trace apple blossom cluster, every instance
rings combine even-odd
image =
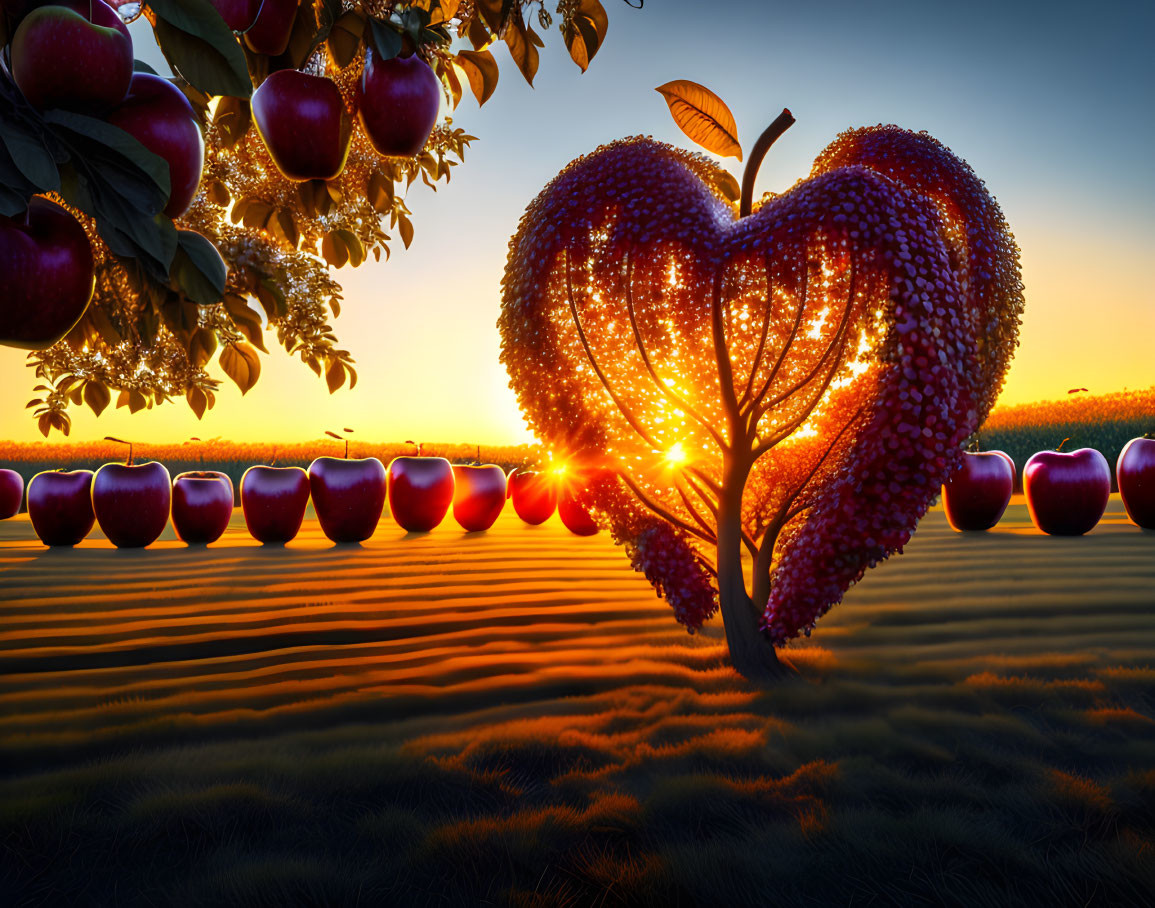
[[[869,568],[903,547],[991,404],[1013,351],[1022,299],[1016,248],[996,205],[968,167],[928,137],[888,126],[845,134],[820,158],[811,177],[740,219],[718,189],[717,168],[709,160],[643,138],[618,141],[570,164],[530,205],[512,242],[503,287],[502,356],[523,411],[540,440],[582,462],[617,473],[628,495],[596,500],[595,513],[626,543],[632,559],[690,627],[712,612],[716,595],[702,592],[721,560],[733,571],[741,559],[717,553],[719,539],[740,537],[754,571],[746,599],[775,645],[804,632]]]

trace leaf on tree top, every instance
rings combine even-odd
[[[742,161],[742,150],[737,137],[737,127],[734,117],[724,102],[714,93],[698,83],[688,80],[674,80],[654,89],[664,96],[669,106],[671,114],[679,128],[694,142],[712,153],[725,157],[733,156]]]

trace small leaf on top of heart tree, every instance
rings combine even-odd
[[[669,106],[671,114],[679,128],[693,141],[710,152],[725,157],[733,156],[742,161],[742,150],[737,137],[737,125],[731,112],[724,102],[714,93],[698,83],[687,80],[674,80],[654,89],[664,96]]]

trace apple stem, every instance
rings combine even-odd
[[[1066,442],[1070,440],[1069,436],[1061,441],[1056,449],[1057,452],[1061,452],[1063,446]]]
[[[772,145],[788,128],[796,122],[790,111],[786,107],[766,129],[757,140],[750,153],[743,175],[740,199],[739,217],[746,217],[751,213],[755,180],[762,161]]]
[[[348,460],[349,452],[349,440],[347,437],[345,440],[345,449],[344,458]]]

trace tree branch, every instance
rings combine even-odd
[[[581,323],[574,298],[570,267],[569,250],[565,249],[565,260],[566,287],[570,310],[582,345],[593,369],[613,401],[630,425],[645,442],[655,449],[662,448],[647,431],[622,400],[614,391],[610,385],[607,378],[596,361]]]
[[[773,287],[769,257],[764,255],[764,266],[767,286],[765,311],[759,344],[752,360],[749,374],[744,391],[738,403],[740,409],[748,400],[752,391],[753,383],[765,346],[768,335],[768,330],[773,308]]]
[[[768,392],[786,359],[796,339],[808,299],[809,272],[808,268],[804,275],[802,289],[794,322],[789,333],[767,378],[757,395],[750,400],[750,410],[752,414],[756,412],[759,404]],[[752,420],[752,427],[756,426],[760,414]]]
[[[725,450],[723,438],[717,430],[686,400],[660,379],[645,348],[636,317],[632,289],[632,259],[627,259],[626,288],[626,302],[628,315],[638,350],[646,369],[658,388],[668,400],[701,425],[714,439],[720,449]]]
[[[624,471],[620,471],[619,475],[640,501],[655,514],[680,529],[710,545],[716,545],[717,540],[715,534],[708,534],[678,517],[648,496]]]

